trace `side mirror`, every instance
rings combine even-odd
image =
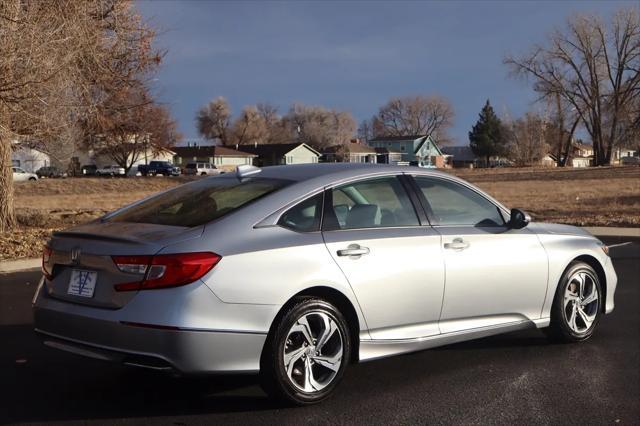
[[[531,217],[523,211],[516,208],[512,208],[510,214],[510,220],[508,224],[510,228],[515,229],[519,229],[523,228],[528,225],[531,221]]]

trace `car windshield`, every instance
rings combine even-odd
[[[234,211],[249,203],[288,185],[291,181],[281,179],[251,178],[240,180],[235,177],[215,177],[176,188],[144,201],[108,218],[107,221],[142,223],[176,226],[193,227],[210,222]]]

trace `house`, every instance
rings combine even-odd
[[[449,163],[455,168],[474,168],[478,166],[478,159],[473,152],[470,146],[452,146],[448,147],[444,147],[442,150],[443,153],[450,156]]]
[[[369,146],[360,143],[356,138],[349,143],[342,145],[335,145],[327,148],[322,152],[323,158],[325,162],[339,162],[362,163],[377,163],[377,153],[375,149]],[[348,152],[348,158],[347,155],[347,150]]]
[[[569,157],[571,166],[580,168],[583,167],[588,167],[593,165],[594,158],[594,154],[593,145],[585,144],[581,142],[573,141],[571,145],[571,153]]]
[[[593,156],[588,156],[590,157],[574,157],[570,159],[572,167],[579,168],[589,167],[593,165],[593,160],[594,162]]]
[[[32,148],[27,145],[14,142],[13,145],[13,149],[11,157],[12,165],[14,167],[19,167],[27,172],[34,173],[42,167],[51,166],[51,160],[50,156],[43,152],[36,149]]]
[[[286,165],[295,164],[318,163],[321,154],[317,151],[304,143],[288,143],[286,144],[258,144],[242,146],[242,149],[254,155],[254,165],[259,166]]]
[[[368,141],[369,145],[374,148],[383,148],[390,149],[401,154],[401,162],[415,163],[419,166],[424,167],[436,167],[441,168],[446,167],[444,155],[430,135],[416,135],[412,136],[377,137]]]
[[[540,161],[540,165],[543,167],[557,167],[557,157],[555,154],[549,153],[542,157]]]
[[[213,164],[219,168],[234,168],[239,165],[251,165],[257,156],[254,154],[237,150],[222,146],[193,146],[183,147],[176,146],[171,149],[175,152],[173,164],[177,166],[183,168],[190,162],[205,162]]]
[[[638,151],[628,148],[616,148],[612,153],[612,163],[615,164],[620,164],[621,159],[625,158],[626,157],[633,157],[638,155]]]
[[[377,161],[375,162],[382,164],[392,164],[396,165],[402,161],[402,154],[398,151],[392,148],[380,147],[382,148],[374,148],[376,153]]]
[[[593,145],[587,144],[580,142],[574,141],[571,148],[572,156],[577,157],[589,157],[594,155]]]

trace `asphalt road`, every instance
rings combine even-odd
[[[38,271],[0,275],[0,423],[53,421],[83,423],[87,421],[110,424],[255,424],[329,424],[352,423],[383,424],[503,424],[519,422],[526,424],[640,424],[640,244],[636,242],[613,250],[619,281],[615,312],[603,318],[593,338],[581,344],[552,344],[537,330],[512,333],[403,356],[351,366],[333,398],[319,405],[302,408],[282,407],[266,399],[252,376],[181,379],[126,368],[53,350],[42,346],[32,331],[30,301],[39,277]]]

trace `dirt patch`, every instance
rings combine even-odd
[[[484,169],[456,169],[447,171],[480,187],[509,207],[519,207],[530,213],[535,220],[562,223],[583,226],[640,226],[640,167],[606,167],[583,169],[536,169],[532,168]],[[199,178],[189,177],[151,177],[147,178],[88,178],[46,179],[16,184],[16,208],[20,227],[16,231],[0,236],[0,260],[40,256],[42,247],[53,231],[66,228],[98,218],[108,212],[150,195]]]

